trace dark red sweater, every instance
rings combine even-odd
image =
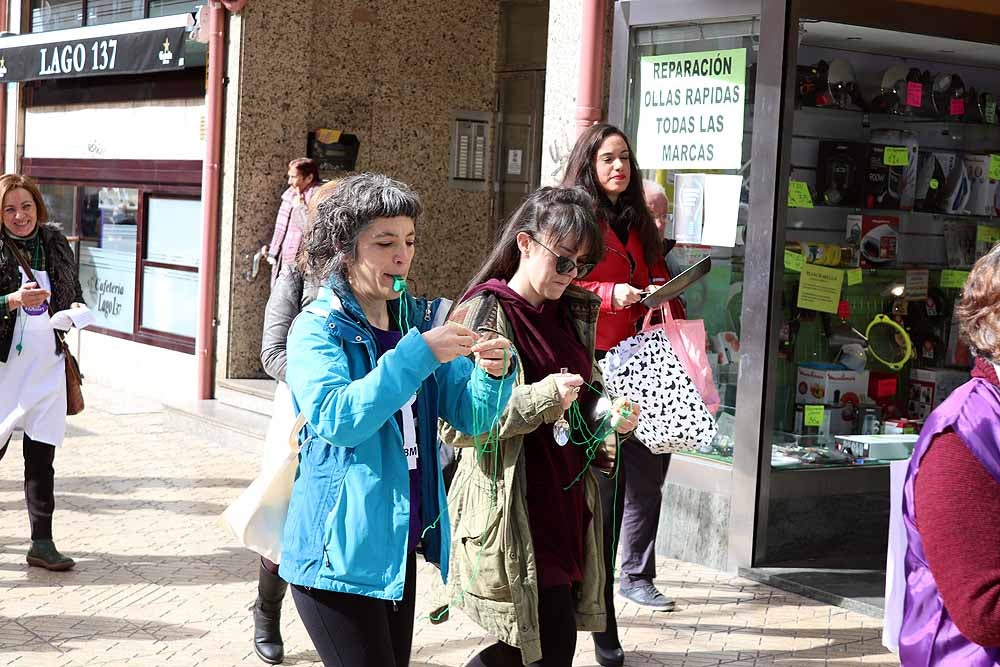
[[[1000,486],[953,431],[949,430],[935,438],[921,462],[915,482],[915,499],[917,524],[930,568],[947,611],[963,635],[980,646],[1000,647]],[[978,358],[972,375],[1000,385],[993,365]]]

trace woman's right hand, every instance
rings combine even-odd
[[[582,376],[577,374],[563,373],[549,375],[554,380],[558,392],[561,405],[564,412],[569,409],[572,404],[579,396],[581,388],[584,382]]]
[[[38,287],[36,282],[28,282],[23,285],[16,291],[8,295],[8,308],[12,311],[24,306],[31,307],[36,307],[42,304],[51,296],[49,291]]]
[[[616,310],[622,310],[640,301],[642,297],[642,292],[637,288],[629,284],[616,284],[613,289],[612,296],[612,304]]]
[[[471,353],[471,349],[479,337],[476,333],[464,326],[453,322],[449,322],[444,325],[433,328],[421,334],[425,342],[431,350],[439,363],[447,363],[459,357],[467,356]]]

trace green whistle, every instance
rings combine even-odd
[[[407,289],[406,279],[402,276],[394,276],[393,286],[393,290],[400,293],[405,292]]]

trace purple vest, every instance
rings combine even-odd
[[[1000,649],[980,646],[962,635],[945,608],[925,555],[915,516],[914,483],[922,459],[935,437],[949,429],[953,430],[993,478],[1000,483],[1000,389],[984,379],[974,378],[954,391],[928,418],[912,455],[904,487],[903,515],[908,541],[905,559],[906,588],[903,619],[899,640],[899,653],[902,667],[990,667],[1000,665]]]

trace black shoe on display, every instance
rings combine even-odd
[[[642,582],[626,589],[619,587],[618,594],[638,606],[656,611],[675,611],[675,602],[665,596],[651,583]]]
[[[287,588],[287,583],[277,575],[270,573],[261,564],[259,571],[258,597],[253,606],[254,632],[254,650],[259,659],[269,664],[282,664],[284,657],[283,641],[280,632],[280,619],[282,602]]]
[[[33,540],[31,547],[26,557],[27,563],[31,566],[40,567],[52,571],[65,571],[74,567],[75,562],[72,558],[65,556],[58,551],[55,546],[53,540],[50,539],[46,540]]]

